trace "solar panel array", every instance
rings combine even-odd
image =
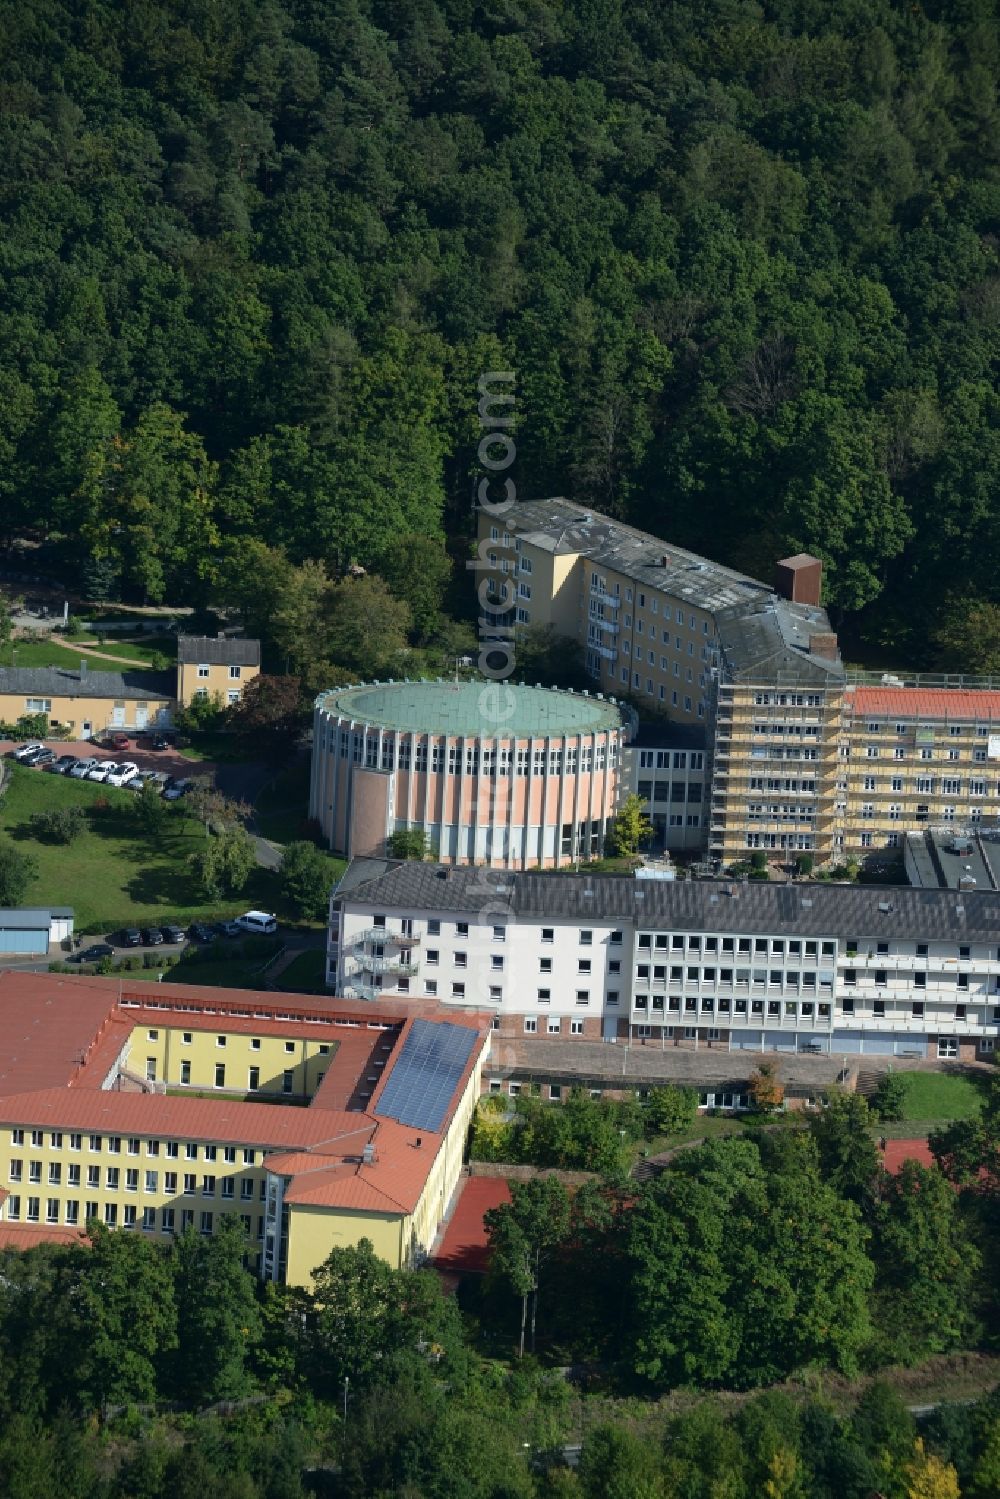
[[[456,1088],[477,1038],[476,1030],[449,1023],[436,1023],[418,1019],[413,1021],[410,1031],[388,1077],[375,1110],[376,1114],[414,1128],[438,1131],[446,1115]]]

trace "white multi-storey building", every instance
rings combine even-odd
[[[652,1041],[664,1046],[952,1059],[990,1054],[1000,1027],[1000,897],[996,893],[813,884],[783,885],[576,875],[507,874],[475,869],[444,869],[432,864],[355,861],[332,896],[327,980],[344,994],[373,999],[382,994],[495,1010],[495,1027],[507,1035]]]

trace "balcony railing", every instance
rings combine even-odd
[[[616,609],[620,607],[621,599],[619,595],[608,593],[592,586],[590,590],[590,594],[592,598],[599,600],[611,607]]]
[[[359,963],[356,972],[369,972],[373,974],[399,974],[403,975],[414,974],[419,971],[419,965],[411,961],[404,955],[380,955],[367,954],[355,960]]]
[[[372,927],[355,934],[350,941],[354,947],[368,946],[379,943],[389,946],[404,948],[411,948],[418,945],[422,939],[418,936],[406,934],[379,927]]]

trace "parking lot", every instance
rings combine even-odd
[[[64,741],[49,738],[44,741],[47,748],[54,751],[57,757],[66,755],[78,758],[91,758],[108,761],[131,760],[143,771],[162,771],[176,778],[189,777],[214,778],[216,767],[213,762],[187,759],[173,745],[163,750],[153,750],[151,735],[127,735],[127,748],[118,749],[104,748],[96,739]],[[27,740],[0,740],[0,755],[5,757]]]

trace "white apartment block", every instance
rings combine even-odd
[[[1000,1027],[1000,896],[986,892],[811,884],[788,885],[552,874],[499,875],[494,871],[369,860],[353,863],[332,896],[327,979],[346,997],[429,1000],[441,1005],[492,1009],[495,1029],[507,1036],[649,1042],[666,1047],[951,1059],[984,1057],[992,1052]]]

